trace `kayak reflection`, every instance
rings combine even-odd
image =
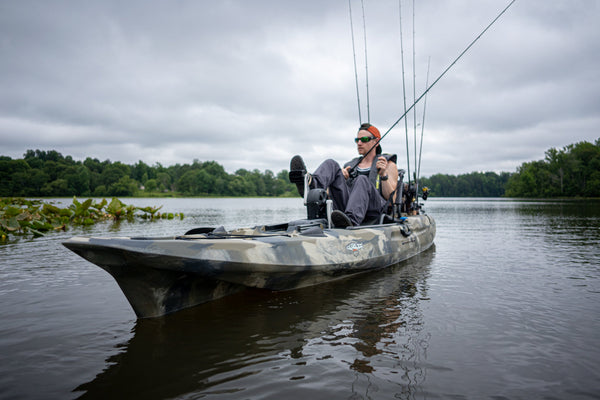
[[[307,384],[324,396],[331,389],[335,395],[368,392],[372,375],[392,373],[402,378],[395,389],[397,393],[416,390],[426,376],[422,360],[429,338],[422,321],[421,303],[427,299],[429,268],[435,254],[435,246],[413,258],[386,269],[298,290],[274,293],[260,290],[250,290],[157,319],[138,319],[133,329],[134,336],[123,346],[122,351],[106,360],[107,368],[90,381],[73,389],[85,399],[115,397],[172,398],[177,397],[192,398],[216,395],[248,398],[270,393],[274,396],[286,392],[286,398],[302,397]],[[348,387],[338,387],[345,381]],[[337,387],[330,387],[333,379]]]

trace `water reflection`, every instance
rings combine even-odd
[[[273,293],[261,291],[248,291],[158,319],[136,321],[133,338],[123,345],[122,351],[106,360],[107,368],[91,381],[78,386],[75,390],[83,399],[132,396],[148,398],[193,398],[219,394],[220,398],[271,394],[275,396],[286,392],[286,398],[300,398],[309,387],[326,397],[333,398],[369,395],[378,386],[372,383],[377,380],[396,381],[390,395],[410,399],[426,378],[425,360],[429,335],[425,330],[421,305],[427,298],[429,266],[435,255],[435,246],[424,253],[408,261],[380,271],[296,291]],[[325,378],[332,364],[346,366],[333,372],[336,379]],[[336,381],[347,388],[331,384]]]
[[[389,287],[389,295],[374,298],[369,303],[367,313],[354,321],[353,330],[350,336],[360,340],[353,345],[359,353],[350,368],[363,374],[368,374],[378,377],[386,376],[394,380],[396,374],[401,384],[394,385],[400,390],[395,393],[395,398],[409,399],[422,390],[421,386],[425,381],[427,368],[425,363],[430,335],[425,329],[421,307],[421,303],[428,300],[427,270],[424,275],[420,275],[419,279],[400,279],[392,283],[393,287]],[[433,257],[435,250],[430,253],[425,253],[421,259],[412,260],[411,263],[416,266],[425,261],[428,266]],[[362,393],[355,393],[369,398],[369,390]],[[367,390],[371,385],[371,379],[368,379]]]

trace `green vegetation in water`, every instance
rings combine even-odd
[[[0,198],[0,241],[5,241],[9,235],[14,235],[39,237],[48,232],[59,230],[64,230],[73,225],[83,226],[92,225],[98,222],[109,220],[119,221],[124,219],[130,221],[140,218],[146,220],[184,218],[184,213],[159,213],[162,206],[156,207],[137,207],[125,204],[115,197],[109,202],[105,199],[95,203],[92,198],[81,202],[75,197],[69,206],[62,208],[41,200],[29,200],[22,198]]]

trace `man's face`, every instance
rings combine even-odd
[[[362,155],[366,154],[373,146],[376,146],[377,140],[371,133],[366,130],[360,130],[357,134],[357,138],[355,139],[357,146],[358,154]],[[365,138],[370,138],[367,142]]]

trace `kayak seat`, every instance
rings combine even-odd
[[[366,219],[362,222],[360,226],[369,226],[387,224],[393,223],[397,222],[392,215],[389,215],[383,212],[380,216],[372,218]]]
[[[371,219],[365,220],[360,226],[371,225],[376,225],[389,224],[398,222],[395,216],[400,217],[400,204],[403,194],[403,179],[405,171],[402,169],[398,169],[398,181],[396,190],[390,195],[383,213],[378,217]]]

